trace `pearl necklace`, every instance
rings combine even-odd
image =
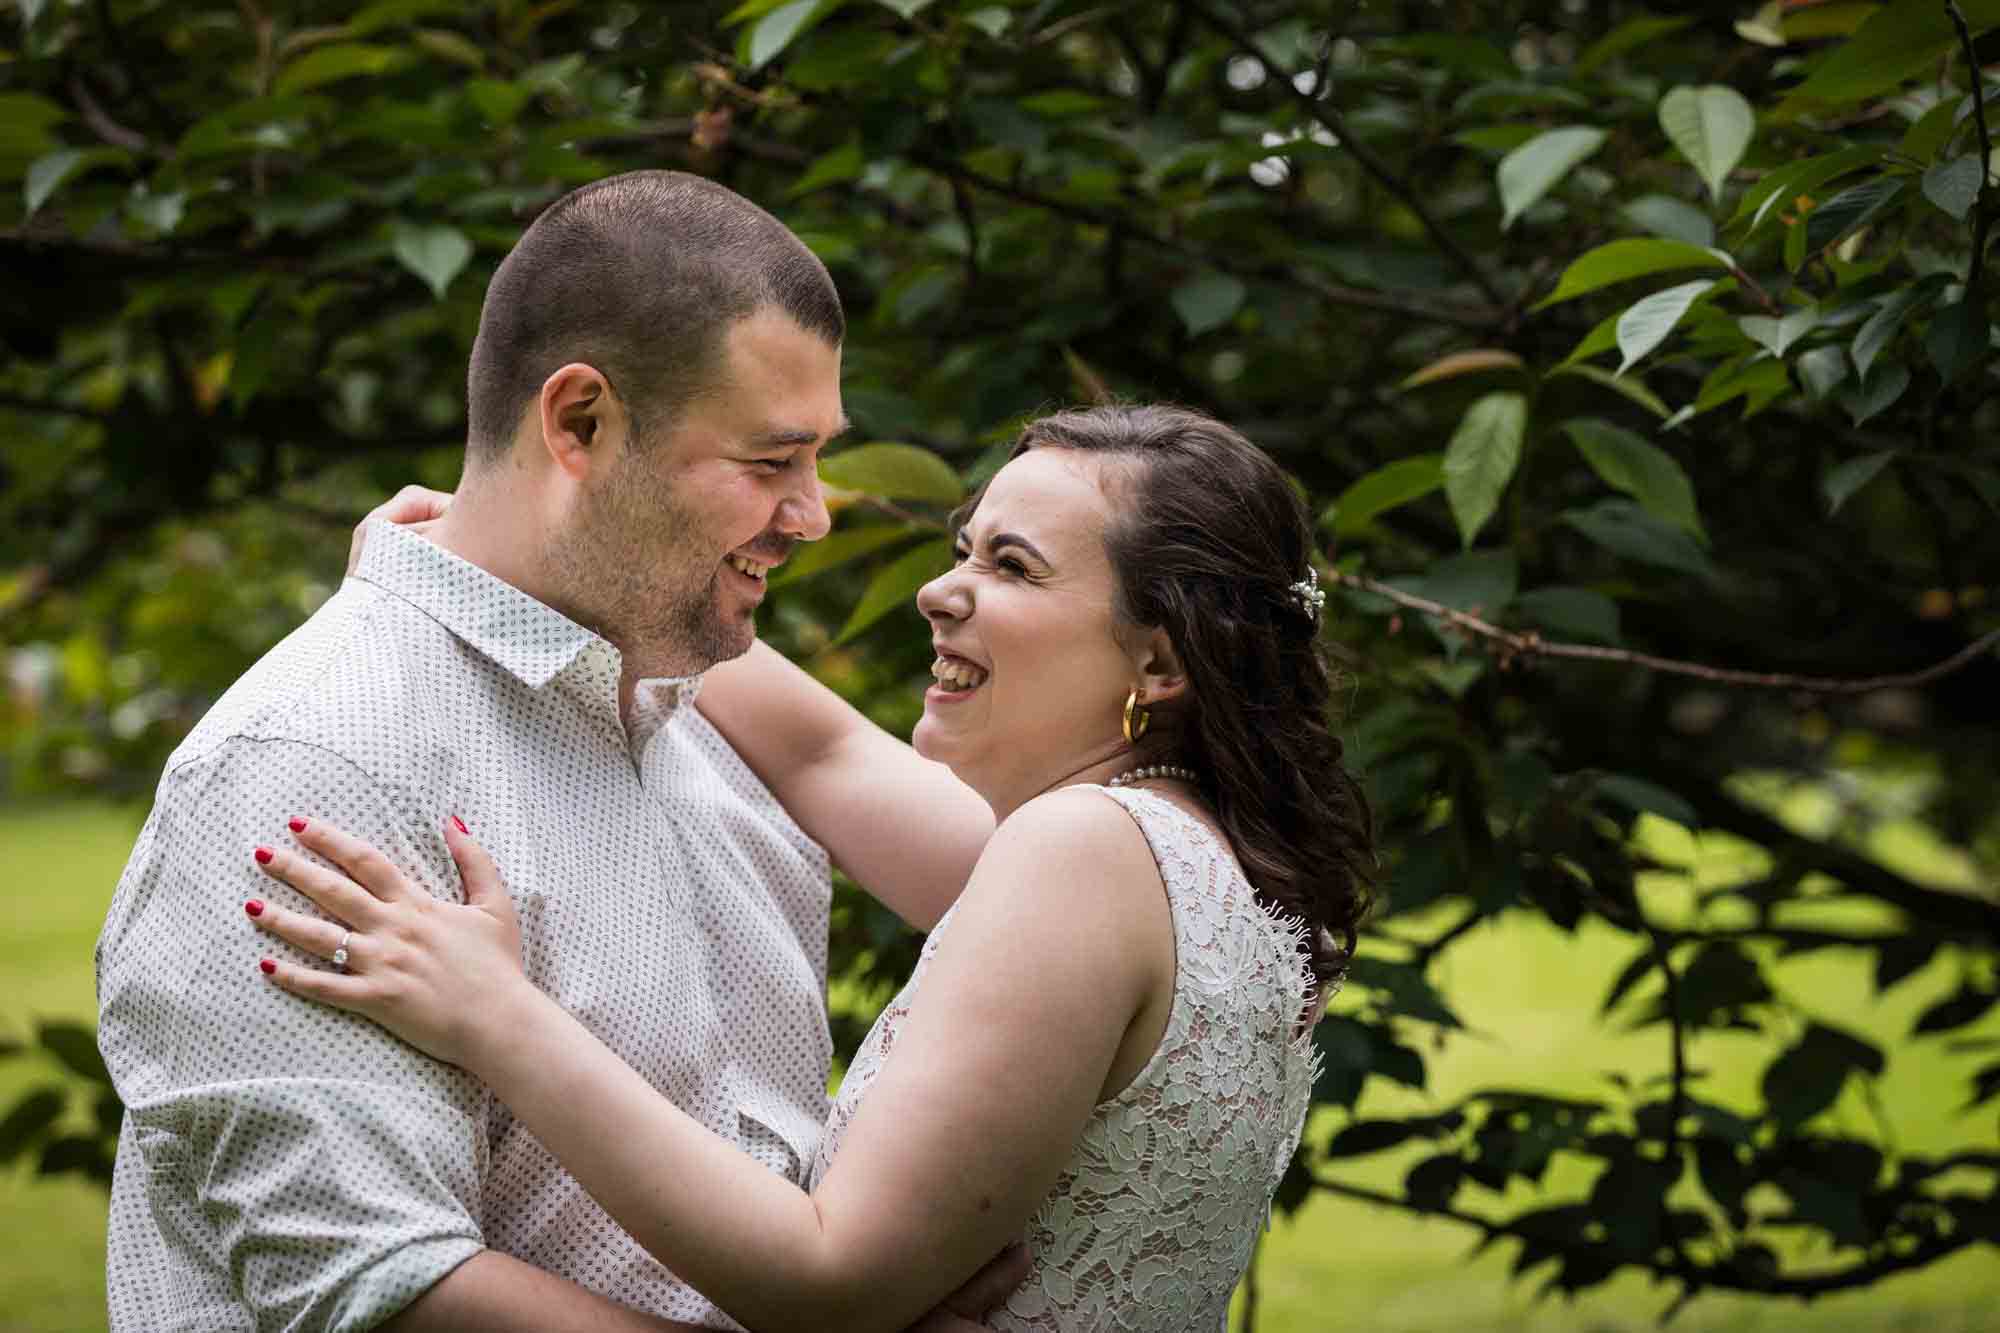
[[[1111,778],[1105,785],[1112,787],[1122,787],[1138,782],[1156,779],[1172,779],[1186,782],[1192,785],[1198,785],[1198,775],[1194,770],[1182,766],[1161,764],[1142,766],[1121,773]]]

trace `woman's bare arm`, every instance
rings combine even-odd
[[[1137,1017],[1171,999],[1174,944],[1164,893],[1144,839],[1121,809],[1092,792],[1060,792],[1028,804],[996,835],[926,973],[922,992],[897,1037],[895,1050],[849,1127],[835,1165],[810,1197],[683,1114],[544,995],[525,987],[511,992],[465,1061],[639,1242],[738,1320],[757,1329],[894,1330],[913,1320],[1018,1235],[1065,1165]]]
[[[928,930],[959,895],[994,828],[990,807],[943,766],[921,757],[769,646],[757,641],[745,656],[710,669],[695,703],[807,833],[826,848],[835,863],[885,905],[919,930]]]

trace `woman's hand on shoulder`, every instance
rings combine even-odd
[[[326,913],[327,919],[252,900],[244,906],[258,928],[332,964],[331,970],[268,958],[260,966],[271,982],[294,994],[364,1015],[433,1057],[478,1072],[479,1056],[510,1025],[511,999],[537,994],[522,970],[518,919],[493,860],[454,818],[444,834],[465,885],[464,905],[440,900],[414,883],[374,846],[323,821],[297,818],[289,825],[300,846],[331,865],[283,848],[259,847],[254,856],[262,872],[296,889]]]
[[[401,525],[413,525],[419,532],[445,514],[453,498],[452,494],[414,485],[405,485],[389,500],[370,511],[353,530],[345,573],[351,575],[357,568],[365,541],[365,528],[377,519]]]

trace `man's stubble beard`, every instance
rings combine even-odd
[[[612,644],[639,678],[692,675],[747,652],[754,639],[754,624],[748,615],[732,620],[723,612],[720,563],[688,547],[703,540],[698,517],[665,479],[653,475],[628,457],[585,494],[570,524],[551,538],[548,556],[551,571],[568,605],[568,613]]]

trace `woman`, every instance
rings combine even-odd
[[[357,1011],[482,1078],[623,1226],[674,1271],[749,1328],[902,1328],[1025,1231],[1035,1266],[996,1327],[1217,1329],[1301,1129],[1314,1074],[1309,1025],[1351,949],[1372,857],[1366,809],[1327,724],[1329,679],[1315,639],[1320,608],[1305,514],[1281,470],[1227,427],[1185,410],[1144,406],[1071,411],[1029,425],[1008,462],[967,508],[954,567],[918,593],[938,654],[913,744],[982,795],[1000,823],[957,903],[931,934],[915,973],[872,1030],[843,1083],[804,1193],[680,1113],[522,976],[513,914],[495,868],[462,828],[446,832],[466,882],[467,906],[439,903],[356,840],[307,820],[297,839],[355,877],[261,849],[259,861],[345,924],[271,909],[257,925],[326,958],[349,928],[372,946],[350,975],[266,961],[265,972],[290,991]]]

